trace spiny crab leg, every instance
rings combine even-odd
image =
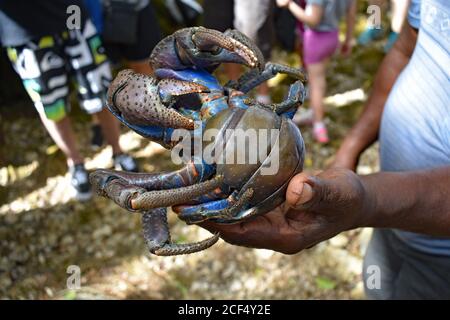
[[[90,182],[99,195],[109,198],[122,207],[128,210],[133,211],[148,210],[163,207],[167,207],[182,204],[188,202],[192,199],[219,188],[223,182],[223,176],[216,176],[209,180],[188,186],[181,187],[162,190],[158,190],[148,191],[141,187],[129,184],[128,182],[113,174],[110,175],[103,172],[95,172],[90,175]]]
[[[243,75],[236,81],[232,81],[226,85],[242,92],[246,93],[248,92],[262,83],[274,77],[279,74],[284,74],[301,81],[306,83],[307,79],[305,72],[301,69],[283,65],[276,63],[268,62],[265,66],[263,71],[259,72],[254,69],[249,71]]]
[[[115,172],[122,177],[115,176],[113,171],[105,170],[99,170],[91,173],[90,178],[91,183],[98,194],[111,199],[119,205],[130,211],[138,211],[142,213],[143,233],[150,252],[161,256],[165,256],[185,254],[197,252],[205,249],[211,246],[217,242],[219,238],[218,234],[199,242],[194,243],[180,244],[171,243],[169,228],[167,222],[167,211],[166,207],[175,203],[179,204],[188,201],[186,200],[217,188],[222,183],[223,179],[220,175],[206,182],[191,185],[187,187],[176,188],[163,191],[148,191],[142,187],[129,184],[125,179],[130,179],[142,185],[146,185],[155,183],[155,187],[167,187],[164,181],[158,181],[157,177],[153,175],[146,177],[142,174],[136,174]],[[133,207],[132,200],[142,201],[143,207]],[[182,174],[182,171],[174,174]]]
[[[191,93],[209,92],[209,89],[203,85],[191,82],[173,79],[166,79],[159,81],[149,76],[135,73],[130,70],[124,70],[119,73],[112,83],[108,91],[108,106],[113,113],[125,124],[138,125],[151,125],[177,129],[181,128],[190,130],[194,129],[194,121],[176,111],[177,110],[170,107],[175,97]]]
[[[167,212],[166,208],[159,208],[143,212],[142,217],[143,235],[150,252],[160,256],[169,256],[193,253],[207,249],[216,243],[220,235],[216,234],[211,237],[199,242],[193,243],[181,244],[171,243],[169,228],[167,220]]]
[[[147,210],[160,207],[166,207],[184,203],[196,197],[220,187],[223,181],[223,176],[217,176],[212,179],[189,186],[175,189],[161,190],[151,191],[139,194],[130,200],[130,205],[133,210]]]

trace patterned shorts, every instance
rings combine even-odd
[[[21,46],[7,48],[8,56],[23,82],[24,86],[38,111],[52,121],[58,121],[65,117],[70,107],[68,99],[69,93],[69,81],[74,80],[81,106],[89,114],[96,113],[102,110],[106,91],[112,77],[109,63],[104,51],[101,40],[93,24],[88,20],[82,29],[66,31],[61,34],[46,36]]]

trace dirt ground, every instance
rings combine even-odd
[[[34,113],[24,117],[19,111],[23,102],[11,100],[9,108],[0,108],[0,119],[3,141],[0,148],[0,298],[41,299],[185,299],[236,299],[240,298],[263,299],[364,299],[361,279],[362,258],[371,230],[356,230],[344,233],[299,254],[288,256],[269,251],[235,247],[221,241],[213,247],[203,252],[186,256],[170,257],[158,257],[148,254],[141,235],[139,215],[126,212],[106,199],[95,197],[87,203],[78,203],[71,198],[70,186],[63,155],[50,139]],[[338,58],[332,62],[328,76],[327,119],[332,142],[325,146],[318,145],[312,140],[310,127],[301,127],[307,148],[306,170],[324,168],[330,161],[345,133],[358,116],[372,82],[375,71],[382,57],[380,46],[356,50],[352,59]],[[124,129],[121,142],[128,152],[137,158],[143,170],[149,172],[173,169],[168,151]],[[88,169],[111,166],[111,151],[108,146],[94,152],[89,148],[90,122],[88,117],[74,109],[75,127],[86,157]],[[178,242],[193,241],[208,237],[208,233],[195,226],[187,226],[170,214],[170,221],[173,239]],[[376,144],[363,155],[358,171],[365,174],[378,171],[378,152]],[[68,269],[73,264],[81,269],[81,288],[76,290],[67,289]],[[271,82],[276,100],[286,92],[288,79],[278,78]],[[276,52],[273,60],[293,64],[299,63],[295,56]]]

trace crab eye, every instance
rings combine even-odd
[[[218,46],[212,46],[209,51],[213,54],[216,55],[220,53],[220,47]]]

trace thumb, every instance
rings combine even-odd
[[[292,178],[288,186],[286,193],[286,204],[290,207],[295,208],[308,202],[312,200],[314,193],[313,189],[311,185],[308,181],[310,181],[311,177],[305,173],[300,173]]]

